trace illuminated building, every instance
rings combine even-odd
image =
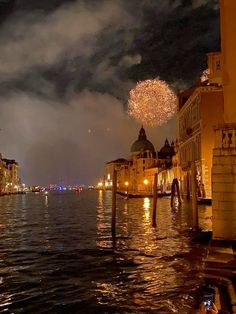
[[[0,154],[0,192],[1,194],[16,193],[18,192],[20,187],[19,184],[20,184],[19,171],[18,163],[14,160],[4,159],[1,158],[2,157]]]
[[[175,152],[174,143],[173,141],[170,145],[167,139],[166,139],[164,146],[162,147],[158,153],[158,174],[157,181],[160,188],[161,193],[171,192],[171,185],[174,178],[174,175],[172,163],[172,159],[175,155]]]
[[[236,24],[235,12],[236,12],[236,0],[221,0],[220,4],[221,24],[221,43],[223,82],[224,101],[223,120],[219,119],[215,128],[215,143],[213,153],[212,183],[213,199],[212,207],[213,213],[213,239],[236,240],[236,153],[236,61],[235,57],[236,53],[236,44],[235,40]],[[214,113],[214,109],[212,109],[212,114]]]
[[[170,192],[172,182],[175,177],[173,169],[172,160],[175,155],[174,141],[170,145],[168,140],[166,139],[164,144],[163,146],[157,154],[157,160],[155,164],[145,170],[145,176],[147,177],[151,184],[151,185],[153,189],[154,179],[154,174],[157,173],[157,179],[158,189],[161,193],[165,193]]]
[[[115,168],[117,171],[117,179],[118,189],[121,190],[126,191],[128,187],[130,192],[151,192],[151,183],[145,176],[145,170],[156,163],[156,154],[155,149],[153,145],[147,138],[146,133],[143,127],[140,128],[138,139],[131,145],[130,156],[128,159],[122,159],[122,158],[112,161],[106,163],[105,168],[105,173],[104,178],[105,188],[109,188],[112,184],[112,175]]]
[[[191,188],[191,163],[194,162],[197,170],[197,189],[198,197],[205,198],[212,198],[211,183],[212,151],[214,144],[214,133],[213,126],[222,121],[223,113],[223,92],[221,84],[221,58],[220,53],[208,53],[208,75],[205,73],[194,87],[180,93],[177,98],[179,99],[177,116],[178,126],[178,144],[179,164],[181,171],[179,173],[182,187],[182,191],[185,196],[189,197]]]
[[[151,185],[151,181],[145,177],[145,170],[156,163],[156,154],[155,149],[153,145],[147,138],[146,133],[143,127],[140,128],[138,139],[131,145],[131,157],[132,159],[129,166],[130,172],[130,183],[131,189],[138,192],[145,191],[152,192]]]
[[[129,181],[129,178],[128,171],[126,171],[128,168],[128,160],[127,160],[123,158],[120,158],[115,160],[107,162],[105,165],[104,183],[103,184],[104,189],[108,190],[112,188],[113,173],[115,169],[118,171],[119,175],[119,181],[121,181],[121,176],[122,178],[122,182]]]
[[[135,140],[131,146],[130,155],[130,159],[122,159],[122,158],[112,161],[106,163],[105,167],[104,184],[104,188],[107,189],[111,188],[112,184],[112,176],[115,169],[117,170],[117,182],[118,190],[133,193],[152,194],[154,181],[154,174],[158,172],[158,185],[161,187],[162,193],[169,189],[174,177],[172,166],[172,158],[175,154],[174,147],[174,142],[170,145],[167,138],[164,145],[158,153],[158,159],[157,154],[153,145],[147,138],[145,130],[142,126],[141,128],[137,140]]]

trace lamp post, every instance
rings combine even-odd
[[[145,178],[143,182],[145,186],[145,190],[147,193],[147,187],[149,183],[150,182],[146,179]]]

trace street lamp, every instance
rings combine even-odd
[[[149,182],[147,179],[143,179],[145,180],[143,182],[145,186],[145,190],[147,191],[147,186]]]

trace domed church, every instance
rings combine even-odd
[[[132,144],[131,149],[131,155],[139,155],[145,158],[149,157],[150,158],[156,158],[156,154],[155,149],[153,145],[147,138],[145,130],[142,126],[139,132],[139,135],[137,140]]]
[[[166,191],[170,189],[171,184],[175,176],[172,163],[172,159],[175,154],[175,146],[173,141],[171,145],[167,139],[158,153],[156,153],[154,146],[147,138],[145,130],[142,125],[138,137],[133,143],[130,150],[130,157],[126,159],[120,158],[106,163],[105,168],[105,174],[103,182],[105,190],[112,187],[112,179],[113,171],[117,169],[117,190],[127,194],[136,194],[151,195],[153,190],[154,178],[154,174],[158,172],[158,182],[161,192],[165,193]]]
[[[148,194],[152,192],[152,185],[150,181],[146,178],[145,174],[145,170],[157,164],[156,153],[154,146],[147,138],[145,130],[142,126],[139,132],[138,139],[134,141],[131,146],[130,153],[130,158],[126,159],[119,159],[106,163],[105,168],[105,172],[104,183],[105,187],[111,186],[112,174],[115,168],[117,171],[117,177],[118,189],[123,190],[129,190],[129,192],[144,192]],[[110,181],[108,183],[108,177]]]

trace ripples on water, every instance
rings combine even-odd
[[[182,313],[195,313],[198,303],[198,291],[202,284],[201,273],[202,265],[201,260],[205,250],[198,245],[191,243],[188,230],[191,225],[191,217],[189,208],[171,209],[169,205],[170,199],[159,199],[157,209],[157,229],[151,228],[152,202],[149,198],[124,200],[118,197],[116,243],[112,242],[110,229],[111,215],[111,193],[99,191],[83,191],[82,193],[68,192],[51,193],[47,196],[40,194],[32,194],[0,197],[0,312],[7,313]]]

